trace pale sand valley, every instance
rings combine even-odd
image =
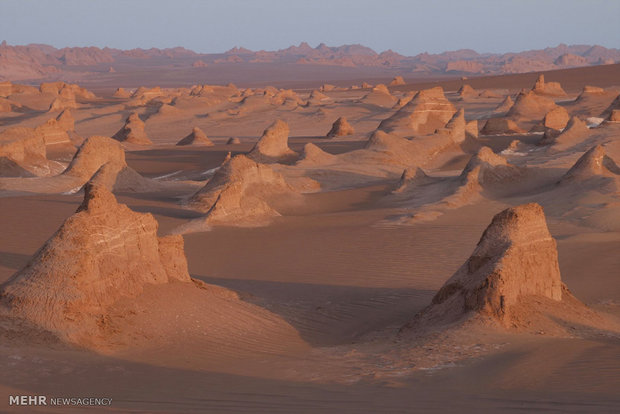
[[[332,78],[318,51],[300,65],[321,64],[323,81],[311,77],[270,82],[231,74],[234,83],[199,84],[199,71],[219,63],[194,59],[181,80],[156,78],[165,69],[142,69],[120,78],[84,75],[84,83],[36,80],[43,72],[28,75],[30,81],[7,80],[0,84],[0,379],[2,412],[131,412],[384,413],[417,412],[620,412],[620,65],[591,58],[593,67],[571,55],[522,75],[499,69],[480,74],[459,59],[449,71],[411,78],[382,70],[348,77],[337,67]],[[114,399],[108,407],[8,407],[8,395],[100,396]],[[223,57],[223,67],[248,54],[240,50]],[[115,72],[113,60],[93,62]],[[284,54],[264,57],[273,66]],[[570,59],[584,63],[567,70]]]

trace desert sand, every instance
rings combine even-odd
[[[110,56],[95,51],[63,50],[64,59],[105,67],[112,77],[86,81],[87,87],[61,81],[29,85],[6,81],[0,89],[0,338],[2,412],[10,394],[108,396],[113,405],[92,412],[262,412],[266,413],[487,412],[618,412],[620,406],[620,65],[584,66],[594,63],[565,52],[543,68],[583,67],[522,74],[410,81],[397,73],[384,73],[363,83],[335,69],[333,77],[286,84],[191,84],[191,76],[176,85],[154,85],[154,78],[131,86]],[[195,71],[261,56],[237,49],[214,61],[187,54]],[[449,63],[452,70],[477,71],[490,63],[482,59]],[[310,64],[322,65],[323,51],[299,46]],[[288,53],[262,56],[278,62]]]

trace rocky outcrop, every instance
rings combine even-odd
[[[166,284],[173,281],[190,282],[183,246],[183,239],[179,236],[157,237],[158,224],[151,214],[144,214],[131,211],[127,206],[118,203],[109,191],[99,186],[88,184],[85,189],[84,201],[77,210],[43,246],[26,266],[0,287],[0,303],[8,309],[11,316],[26,320],[69,341],[88,346],[105,333],[109,307],[122,298],[133,298],[141,294],[146,285]]]
[[[471,317],[480,317],[494,321],[506,327],[528,326],[528,320],[535,308],[524,311],[521,303],[529,297],[543,298],[557,304],[570,295],[561,281],[556,244],[548,229],[542,207],[537,204],[527,204],[516,207],[509,208],[496,215],[483,234],[471,256],[444,285],[433,298],[432,304],[419,315],[415,323],[430,323],[436,325],[455,322]]]

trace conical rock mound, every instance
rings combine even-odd
[[[248,153],[248,157],[258,162],[270,162],[289,161],[296,158],[298,154],[290,149],[288,145],[289,126],[285,121],[277,120],[265,130],[257,143],[252,150]]]
[[[306,101],[306,106],[311,106],[324,105],[330,102],[330,97],[317,90],[313,90],[310,95],[307,102]]]
[[[473,314],[494,320],[505,326],[519,327],[527,324],[528,316],[520,305],[524,298],[533,296],[547,299],[553,302],[559,302],[570,295],[561,281],[556,244],[548,229],[542,207],[537,204],[527,204],[505,210],[495,216],[483,234],[471,256],[451,278],[443,286],[434,297],[431,305],[418,316],[418,323],[423,321],[435,324],[455,322]]]
[[[497,183],[516,177],[521,176],[523,172],[521,168],[508,163],[506,159],[500,155],[494,153],[491,148],[484,146],[469,161],[465,167],[461,175],[462,178],[468,177],[473,171],[478,170],[476,174],[478,182],[483,185]]]
[[[158,224],[152,215],[133,212],[126,206],[118,203],[109,190],[88,183],[85,189],[84,201],[78,209],[43,246],[26,266],[0,287],[0,300],[13,317],[24,319],[56,334],[64,339],[86,345],[103,332],[105,326],[108,307],[121,298],[138,296],[147,284],[163,284],[173,281],[190,282],[183,247],[183,239],[179,236],[157,237]]]
[[[595,177],[614,177],[620,179],[620,168],[613,159],[607,155],[603,146],[598,145],[585,152],[562,178],[559,182],[564,183],[585,180]]]
[[[305,166],[326,164],[335,161],[338,157],[324,151],[319,147],[312,143],[307,143],[304,147],[303,151],[299,160],[295,165],[300,165]]]
[[[202,146],[213,146],[214,144],[200,128],[194,127],[191,133],[179,141],[176,145],[179,146],[191,145]]]
[[[333,124],[331,130],[325,135],[329,138],[343,136],[351,135],[355,133],[354,128],[350,125],[345,117],[339,117]]]
[[[408,189],[412,186],[422,185],[431,183],[435,180],[426,174],[422,168],[418,167],[414,167],[405,169],[402,174],[393,193],[401,193]]]
[[[65,131],[75,131],[75,121],[70,110],[68,109],[67,109],[63,111],[57,116],[56,120],[59,126]]]
[[[497,107],[494,110],[495,113],[503,113],[507,112],[511,109],[514,104],[514,102],[510,96],[506,96],[506,97],[502,103]]]
[[[138,114],[134,112],[127,119],[124,125],[113,137],[115,139],[119,141],[139,145],[152,145],[151,141],[146,135],[144,122],[139,118]]]
[[[518,126],[513,120],[504,118],[491,118],[488,119],[480,132],[481,135],[495,135],[516,134],[520,134],[526,132]]]
[[[477,97],[479,96],[479,94],[474,88],[467,84],[462,85],[457,92],[461,100],[464,100]]]
[[[466,136],[466,122],[465,118],[464,109],[462,108],[456,112],[450,120],[441,131],[445,131],[455,142],[459,143],[465,140]]]

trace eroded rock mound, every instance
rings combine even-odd
[[[465,100],[478,97],[479,93],[473,88],[469,85],[468,84],[464,84],[464,85],[460,87],[457,93],[458,93],[459,97],[461,100]]]
[[[466,137],[466,130],[467,124],[465,118],[464,109],[462,108],[456,112],[444,128],[440,129],[439,132],[443,132],[448,134],[454,141],[458,143],[464,141]],[[476,124],[476,136],[477,134],[477,122]]]
[[[570,119],[570,116],[568,112],[565,108],[558,106],[546,114],[543,120],[543,125],[547,128],[551,128],[557,130],[561,130],[565,128]]]
[[[532,89],[533,92],[540,95],[559,96],[565,96],[566,92],[562,88],[559,82],[545,82],[544,74],[540,74],[537,80]]]
[[[609,115],[606,120],[608,122],[620,122],[620,109],[612,109],[609,114]]]
[[[95,174],[99,168],[105,164],[114,164],[120,167],[126,167],[125,153],[121,145],[116,141],[110,138],[101,136],[91,136],[80,147],[69,165],[63,174],[76,177],[87,180]]]
[[[517,97],[514,104],[507,114],[512,120],[535,121],[542,120],[547,113],[557,108],[557,106],[553,100],[545,96],[539,94],[533,91],[526,92],[522,91]]]
[[[0,287],[0,300],[13,317],[24,319],[71,342],[87,345],[97,341],[104,333],[109,305],[124,297],[132,298],[140,295],[147,284],[165,284],[173,281],[190,282],[183,246],[183,239],[179,236],[157,237],[158,224],[151,214],[144,214],[131,211],[127,206],[118,203],[109,191],[99,186],[87,184],[84,201],[78,209],[43,246],[26,266]]]
[[[491,135],[514,134],[521,134],[526,132],[518,126],[515,122],[509,119],[501,118],[492,118],[487,120],[487,121],[480,132],[481,135]]]
[[[145,124],[140,118],[137,113],[133,112],[127,119],[124,125],[113,137],[115,139],[119,141],[139,145],[152,145],[151,140],[147,136],[145,130]]]
[[[304,147],[303,151],[299,160],[296,165],[308,166],[317,165],[328,164],[337,160],[337,156],[331,154],[324,151],[316,145],[312,143],[307,143]]]
[[[179,141],[176,145],[179,146],[191,145],[202,146],[213,146],[214,144],[200,128],[194,127],[191,133]]]
[[[257,143],[248,154],[248,157],[258,162],[271,162],[290,161],[297,158],[298,154],[290,149],[288,145],[289,126],[285,121],[277,120],[265,130]]]
[[[596,177],[612,177],[620,180],[620,168],[613,159],[607,155],[603,146],[599,145],[593,147],[580,157],[577,161],[561,179],[559,183],[563,183],[587,180]]]
[[[322,93],[317,90],[313,90],[310,95],[306,103],[306,106],[313,106],[324,105],[330,102],[331,100],[328,96]]]
[[[129,98],[131,95],[132,94],[124,89],[125,88],[120,87],[118,88],[117,88],[113,95],[113,97],[120,98]]]
[[[70,110],[68,109],[67,109],[63,111],[56,117],[56,120],[59,126],[65,131],[75,131],[75,121]]]
[[[590,130],[585,122],[577,117],[572,117],[562,132],[558,133],[553,131],[547,130],[544,135],[539,145],[553,145],[552,150],[562,150],[578,144],[587,139],[590,134]]]
[[[512,107],[514,103],[510,96],[506,96],[506,97],[502,103],[497,107],[494,110],[495,113],[505,113],[509,111]]]
[[[408,130],[416,134],[429,134],[440,128],[444,127],[448,121],[452,118],[456,110],[452,104],[445,98],[442,87],[435,87],[435,88],[423,90],[417,93],[415,97],[390,117],[381,122],[378,129],[388,132],[392,132],[400,130]]]
[[[483,234],[476,248],[470,257],[436,294],[431,305],[422,312],[414,323],[425,322],[435,324],[455,322],[471,316],[481,316],[497,322],[506,327],[528,327],[529,312],[535,312],[535,309],[524,310],[521,304],[526,297],[535,297],[558,303],[571,296],[561,281],[556,244],[548,229],[542,207],[537,204],[527,204],[505,210],[496,215]]]
[[[379,84],[372,88],[370,92],[360,99],[360,102],[363,103],[387,108],[392,106],[396,103],[397,99],[392,95],[387,87],[383,84]]]
[[[504,182],[509,179],[521,176],[523,172],[519,167],[509,164],[505,158],[500,155],[494,153],[491,148],[484,146],[469,160],[461,175],[462,178],[471,177],[471,173],[474,172],[478,183],[482,185],[486,185]]]
[[[351,135],[355,133],[354,129],[348,122],[345,117],[339,117],[333,124],[331,130],[325,135],[329,138],[343,136]]]
[[[394,86],[405,85],[405,81],[403,77],[401,76],[396,76],[390,81],[389,85],[392,86]]]
[[[124,150],[120,143],[110,138],[101,136],[92,136],[85,140],[78,150],[68,167],[61,176],[74,178],[74,190],[78,189],[88,181],[92,182],[111,191],[150,191],[159,188],[160,183],[144,177],[127,165]]]
[[[280,173],[273,170],[271,166],[258,163],[243,155],[238,155],[223,164],[207,184],[190,198],[189,204],[192,208],[206,213],[205,217],[190,223],[186,228],[189,230],[200,225],[225,224],[244,225],[259,225],[263,224],[273,217],[281,215],[269,205],[269,201],[274,195],[283,194],[293,194],[293,190],[288,184]]]
[[[44,175],[50,173],[49,169],[45,142],[42,135],[36,133],[32,128],[13,127],[5,130],[0,133],[0,176],[5,177],[22,177]]]

